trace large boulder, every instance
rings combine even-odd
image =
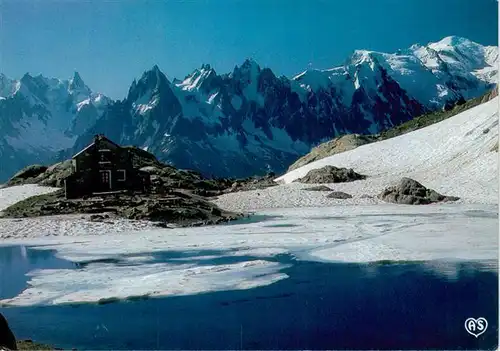
[[[378,196],[381,200],[393,203],[411,205],[421,205],[442,202],[459,200],[459,197],[450,196],[446,196],[438,193],[434,190],[427,188],[420,183],[410,178],[402,178],[400,182],[395,186],[389,187],[384,190]]]
[[[314,169],[308,172],[306,176],[302,178],[295,180],[302,183],[316,184],[329,183],[352,182],[350,181],[365,179],[367,176],[356,173],[353,169],[342,168],[338,168],[333,166],[326,166],[319,169]]]
[[[349,194],[344,192],[336,191],[337,192],[333,192],[328,195],[327,194],[327,198],[340,199],[348,199],[353,197],[353,196]]]
[[[17,350],[17,346],[15,337],[11,330],[10,329],[8,324],[7,321],[4,316],[0,313],[0,348],[4,347],[5,348],[12,350]]]
[[[303,190],[308,191],[331,191],[333,190],[329,187],[324,185],[318,185],[320,186],[316,186],[303,189]]]

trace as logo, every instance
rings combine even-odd
[[[465,327],[466,331],[477,338],[477,337],[485,332],[488,326],[488,323],[486,319],[482,317],[476,319],[472,318],[468,318],[465,322]]]

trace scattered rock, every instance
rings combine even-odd
[[[428,189],[418,182],[409,178],[402,178],[398,185],[386,188],[378,197],[382,200],[388,202],[400,204],[415,205],[420,205],[433,203],[459,200],[459,197],[441,195],[434,190]]]
[[[352,195],[348,194],[348,193],[336,191],[337,192],[333,192],[328,195],[327,194],[327,198],[342,199],[347,199],[352,198]]]
[[[228,189],[224,190],[225,193],[244,191],[256,190],[263,189],[274,186],[279,185],[274,181],[275,173],[270,173],[265,176],[261,177],[254,177],[243,179],[239,179],[233,183]]]
[[[489,150],[492,152],[498,152],[499,150],[499,143],[497,140],[497,143]]]
[[[332,191],[332,189],[330,187],[322,185],[318,186],[303,189],[303,190],[310,191]]]
[[[302,178],[295,180],[302,183],[316,184],[329,183],[352,182],[352,181],[364,179],[367,177],[357,173],[353,171],[353,169],[342,168],[338,168],[333,166],[326,166],[319,169],[314,169],[308,172],[306,176]]]
[[[109,219],[109,215],[107,214],[102,215],[98,214],[92,214],[90,217],[90,221],[104,221],[105,219]]]
[[[371,199],[375,197],[367,194],[363,194],[359,197],[365,199]]]
[[[8,325],[7,321],[4,316],[0,313],[0,348],[4,347],[11,350],[17,350],[16,338],[15,337]]]

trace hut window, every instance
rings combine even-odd
[[[126,179],[126,170],[119,169],[118,171],[117,169],[117,181],[125,181]]]
[[[110,158],[111,154],[111,150],[107,149],[102,149],[100,150],[99,151],[100,156],[99,160],[100,159],[99,163],[111,163]]]

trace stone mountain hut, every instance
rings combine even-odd
[[[131,149],[122,147],[108,139],[103,135],[96,135],[93,142],[72,157],[72,174],[65,178],[65,190],[66,198],[78,198],[84,196],[89,196],[95,194],[109,194],[123,192],[149,192],[150,177],[149,174],[134,168]]]

